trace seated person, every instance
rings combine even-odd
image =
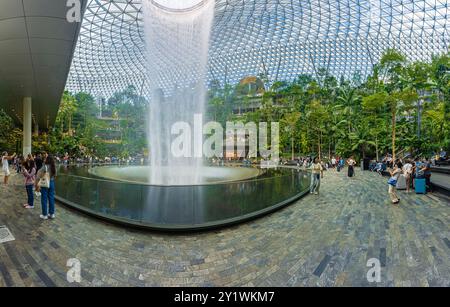
[[[386,165],[380,162],[378,164],[377,162],[376,171],[377,173],[381,175],[382,175],[382,173],[385,169],[386,171]]]
[[[447,152],[442,149],[441,148],[440,156],[439,154],[440,160],[441,161],[445,161],[447,157]]]

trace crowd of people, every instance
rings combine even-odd
[[[10,163],[14,166],[17,172],[23,175],[25,188],[27,195],[27,203],[22,206],[26,209],[35,209],[35,197],[40,197],[41,201],[41,211],[40,218],[44,220],[55,218],[55,189],[56,167],[55,159],[50,155],[45,152],[34,155],[30,154],[26,157],[15,155],[17,154],[10,155],[6,152],[3,152],[2,157],[2,168],[4,176],[4,184],[8,185],[10,174]]]
[[[375,161],[370,164],[369,169],[382,175],[389,175],[388,186],[388,194],[392,203],[395,204],[400,204],[400,199],[397,194],[397,189],[405,190],[408,193],[415,189],[415,179],[423,179],[424,183],[425,191],[432,192],[431,177],[431,168],[433,164],[430,158],[402,159],[397,159],[394,161],[390,155],[386,155],[382,161]],[[311,171],[311,178],[310,193],[318,195],[320,187],[320,181],[323,176],[324,171],[331,169],[341,172],[347,165],[347,177],[351,178],[355,177],[355,169],[357,162],[353,156],[347,159],[339,157],[333,157],[325,162],[316,157],[303,157],[295,159],[296,166]]]
[[[4,184],[8,185],[10,174],[11,176],[10,165],[13,165],[17,173],[23,175],[24,179],[24,183],[28,201],[23,205],[25,209],[34,209],[35,198],[40,197],[42,210],[40,218],[45,219],[55,219],[55,189],[56,163],[60,163],[68,166],[71,162],[80,163],[80,161],[71,159],[67,153],[60,157],[59,156],[53,157],[45,152],[34,155],[29,154],[27,157],[19,156],[15,154],[9,156],[7,152],[2,153],[2,168],[4,176]],[[432,160],[427,158],[419,159],[398,159],[394,161],[391,155],[387,155],[380,161],[372,161],[369,166],[369,169],[382,175],[389,175],[388,185],[389,187],[388,192],[390,199],[393,204],[397,204],[401,201],[397,194],[397,189],[405,189],[408,194],[415,188],[415,179],[424,179],[425,191],[431,191],[431,168],[434,164]],[[321,180],[325,171],[331,169],[341,172],[346,165],[348,167],[347,174],[349,178],[355,177],[355,168],[357,164],[356,159],[352,156],[347,159],[337,156],[330,159],[322,160],[317,157],[299,157],[292,161],[279,161],[283,164],[292,164],[300,168],[311,171],[311,176],[310,193],[318,195],[320,190]],[[87,163],[93,162],[90,158]],[[252,165],[251,160],[247,164]]]
[[[311,171],[311,175],[310,194],[319,195],[320,190],[321,180],[323,177],[324,171],[329,171],[327,170],[333,169],[339,172],[347,165],[348,167],[348,171],[347,176],[352,179],[355,175],[355,167],[357,163],[353,156],[346,160],[342,157],[334,157],[334,156],[330,159],[325,160],[327,161],[322,160],[318,157],[300,157],[290,162],[294,162],[298,168]],[[288,163],[283,163],[281,164],[287,165]]]
[[[432,164],[429,158],[425,158],[421,159],[417,157],[415,160],[407,159],[404,161],[398,159],[393,163],[393,167],[388,168],[388,171],[391,176],[388,183],[389,185],[389,194],[393,203],[397,205],[400,201],[396,193],[397,188],[406,189],[407,193],[411,192],[411,189],[416,189],[416,191],[421,189],[420,187],[416,187],[416,184],[424,184],[423,190],[426,192],[432,192],[431,177],[432,173],[431,170]]]

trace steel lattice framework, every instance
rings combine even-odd
[[[407,55],[410,60],[429,60],[431,55],[448,51],[450,39],[449,0],[216,0],[216,8],[209,60],[209,79],[232,84],[246,76],[265,74],[270,81],[295,79],[300,74],[316,75],[319,70],[324,68],[337,77],[344,76],[350,79],[355,73],[365,77],[386,49],[395,48]],[[90,0],[84,18],[67,85],[67,89],[73,92],[86,91],[98,97],[110,97],[114,92],[122,90],[132,84],[145,95],[146,91],[145,50],[142,10],[142,0]]]

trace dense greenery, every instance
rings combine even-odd
[[[276,82],[261,95],[240,95],[230,90],[228,86],[210,93],[210,102],[211,114],[222,114],[218,120],[269,121],[278,121],[281,125],[281,139],[283,152],[290,157],[308,154],[316,154],[322,157],[334,154],[346,156],[354,155],[360,158],[368,156],[379,159],[382,154],[391,153],[395,155],[407,153],[414,155],[429,155],[433,152],[450,146],[450,55],[446,54],[434,57],[430,63],[418,62],[408,62],[404,55],[395,50],[388,50],[382,57],[379,64],[375,66],[371,75],[362,83],[358,73],[350,81],[343,78],[338,80],[323,69],[319,70],[316,78],[309,75],[302,75],[292,82]],[[235,115],[228,110],[236,109],[238,105],[246,105],[258,101],[261,107],[247,113]]]
[[[71,94],[65,91],[53,132],[50,133],[49,151],[62,154],[66,152],[73,156],[111,157],[126,158],[144,153],[146,147],[145,126],[145,117],[147,104],[145,99],[137,94],[134,86],[130,86],[123,91],[116,93],[105,104],[100,107],[91,95],[85,93]]]
[[[1,151],[6,150],[12,153],[16,151],[17,144],[17,140],[20,140],[22,135],[20,130],[15,128],[13,121],[4,111],[5,110],[0,109],[0,147]]]
[[[366,80],[362,80],[357,72],[352,80],[338,79],[323,69],[319,69],[316,76],[302,75],[292,82],[278,81],[271,83],[263,76],[259,76],[255,84],[221,85],[216,81],[210,82],[208,119],[218,121],[225,125],[226,121],[281,122],[281,149],[286,157],[316,154],[323,157],[335,154],[346,156],[354,155],[360,158],[368,156],[379,159],[383,154],[390,153],[397,156],[408,152],[414,155],[428,155],[443,148],[450,149],[450,54],[436,56],[429,62],[408,62],[404,55],[395,50],[387,50]],[[126,157],[145,154],[147,146],[145,133],[146,127],[145,118],[148,104],[132,85],[124,90],[115,94],[99,106],[91,95],[84,93],[73,94],[65,92],[56,121],[52,130],[33,139],[33,150],[46,150],[60,154],[67,152],[73,156]],[[0,147],[12,150],[21,137],[20,130],[14,128],[13,122],[4,112],[0,110]]]
[[[49,131],[42,132],[37,136],[33,136],[33,152],[47,151],[60,155],[67,153],[73,157],[96,157],[100,158],[109,157],[126,158],[141,154],[146,151],[145,118],[147,104],[144,98],[138,95],[134,87],[130,86],[123,91],[117,93],[104,104],[100,115],[100,107],[91,95],[84,93],[72,94],[66,91],[63,95],[59,111],[53,128]],[[20,151],[20,144],[22,137],[21,130],[15,127],[11,118],[0,109],[0,148],[11,152]]]

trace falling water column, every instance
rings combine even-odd
[[[147,50],[147,65],[150,102],[148,121],[148,139],[151,165],[150,182],[156,184],[168,185],[175,184],[195,184],[199,182],[202,163],[202,158],[194,157],[194,143],[190,144],[189,150],[192,156],[175,157],[171,150],[173,125],[180,122],[187,123],[192,128],[191,135],[194,131],[194,114],[204,114],[206,99],[206,77],[210,36],[214,12],[215,1],[190,1],[193,7],[186,7],[186,2],[162,0],[143,0],[145,35]]]

